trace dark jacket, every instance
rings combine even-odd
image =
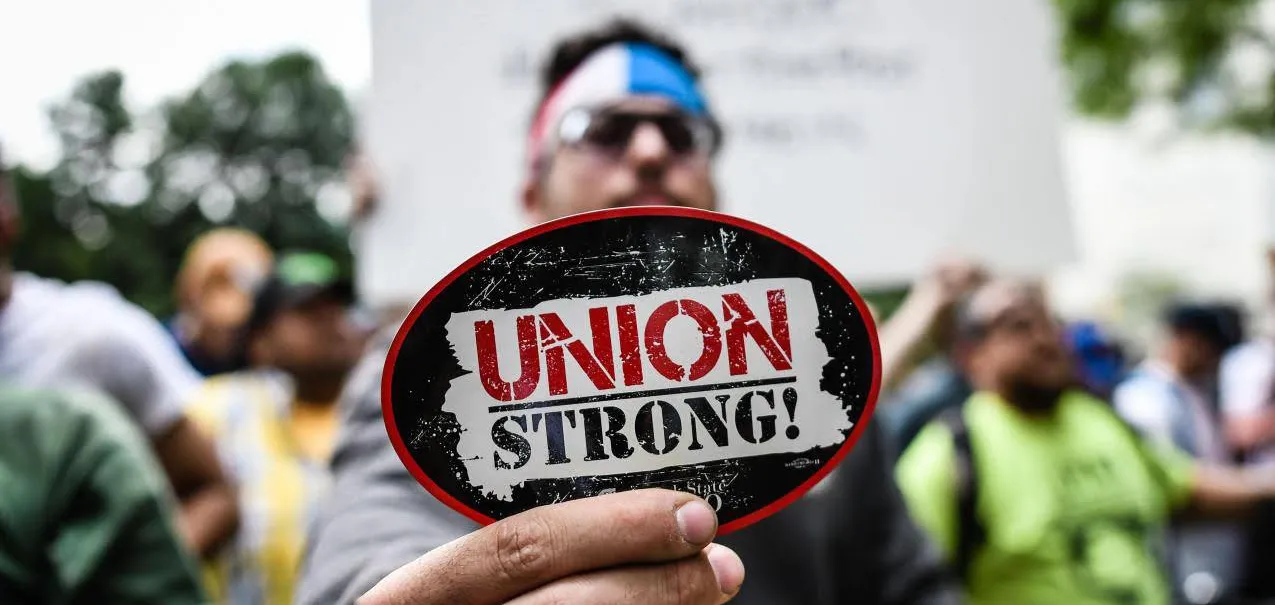
[[[958,593],[933,548],[912,523],[891,474],[891,465],[879,430],[870,424],[853,451],[823,484],[780,513],[719,540],[739,553],[748,574],[740,595],[732,604],[827,604],[956,604]],[[437,547],[478,527],[428,494],[407,472],[390,445],[381,415],[379,381],[388,338],[384,337],[354,373],[343,402],[343,429],[333,458],[334,486],[325,508],[312,532],[297,600],[300,605],[350,603],[394,569]]]
[[[973,394],[973,389],[965,377],[946,359],[940,358],[921,366],[906,379],[894,393],[882,397],[877,408],[875,421],[881,428],[896,458],[901,454],[926,425],[948,410],[958,408]]]

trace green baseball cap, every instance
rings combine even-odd
[[[322,297],[331,297],[346,304],[352,304],[356,299],[352,282],[342,275],[337,263],[327,255],[311,252],[296,252],[283,255],[276,262],[273,272],[263,283],[256,294],[252,312],[246,326],[248,333],[264,326],[282,311],[302,305]]]

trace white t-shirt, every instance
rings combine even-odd
[[[1272,404],[1271,397],[1275,392],[1275,344],[1268,339],[1258,339],[1239,346],[1224,357],[1220,370],[1219,383],[1221,409],[1225,418],[1241,418],[1253,416]],[[1256,462],[1275,462],[1275,448],[1267,447],[1255,453]]]
[[[1182,379],[1166,366],[1156,362],[1143,363],[1138,373],[1118,386],[1113,395],[1113,404],[1120,415],[1154,439],[1169,444],[1174,444],[1174,425],[1179,413],[1186,413],[1194,440],[1191,445],[1200,459],[1216,463],[1226,463],[1229,459],[1220,428],[1210,412],[1207,396],[1197,387]],[[1184,404],[1188,409],[1177,409]]]
[[[76,386],[98,389],[117,400],[151,437],[160,437],[182,416],[185,403],[201,379],[183,357],[160,323],[144,310],[127,301],[108,285],[94,282],[65,283],[19,272],[15,277],[10,304],[0,309],[0,378],[30,387],[49,388]]]

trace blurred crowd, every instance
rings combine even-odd
[[[1275,602],[1275,578],[1264,568],[1275,552],[1275,336],[1260,329],[1275,305],[1252,317],[1238,303],[1180,299],[1165,306],[1153,348],[1135,352],[1107,325],[1059,320],[1040,281],[996,273],[973,259],[941,258],[889,318],[878,318],[883,387],[873,418],[850,456],[817,488],[775,516],[718,540],[711,510],[690,495],[655,491],[605,496],[552,506],[482,528],[439,503],[416,484],[392,450],[381,416],[379,374],[402,312],[372,321],[334,260],[308,250],[274,250],[255,233],[229,228],[211,230],[190,246],[172,286],[178,313],[155,319],[100,282],[65,283],[12,269],[7,259],[21,231],[14,190],[0,178],[0,602],[7,603],[442,603],[851,603],[1121,604]],[[712,160],[727,140],[699,86],[692,50],[634,22],[616,21],[571,36],[548,49],[522,197],[509,203],[530,224],[598,208],[651,204],[718,208]],[[367,158],[356,154],[347,171],[360,218],[377,211],[377,178]],[[643,65],[621,91],[599,88],[618,52]]]

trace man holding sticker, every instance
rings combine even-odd
[[[1120,603],[1145,605],[1170,603],[1170,589],[1161,568],[1161,535],[1171,516],[1186,513],[1212,518],[1234,517],[1275,496],[1275,473],[1246,473],[1194,463],[1186,454],[1146,439],[1119,418],[1110,405],[1085,393],[1077,384],[1074,363],[1065,346],[1063,332],[1037,286],[1002,279],[984,286],[971,297],[959,319],[965,363],[976,391],[967,403],[924,429],[898,462],[899,483],[915,516],[936,539],[965,578],[971,603],[1020,603],[1072,605]]]
[[[880,433],[870,422],[848,458],[815,489],[780,513],[714,543],[718,520],[709,504],[690,494],[661,490],[631,491],[541,507],[480,528],[430,495],[410,476],[390,446],[382,419],[379,386],[390,332],[354,373],[344,403],[344,429],[333,459],[334,493],[312,536],[299,595],[299,603],[644,603],[837,603],[955,603],[955,592],[934,550],[912,523],[892,478]],[[589,210],[638,205],[675,205],[709,209],[717,207],[711,161],[723,138],[697,86],[698,72],[678,46],[631,23],[621,22],[559,42],[543,74],[544,95],[532,123],[523,207],[531,221],[538,222]]]

